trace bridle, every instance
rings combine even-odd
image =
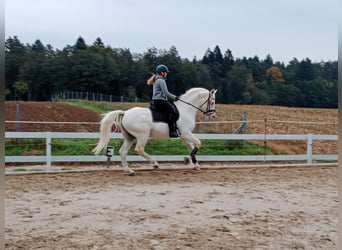
[[[210,100],[212,96],[212,93],[209,92],[209,95],[206,101],[205,101],[198,107],[192,104],[181,99],[178,100],[193,107],[202,112],[203,114],[208,115],[209,115],[216,112],[216,110],[214,109],[210,109]],[[207,103],[207,106],[205,111],[200,108],[206,103]]]

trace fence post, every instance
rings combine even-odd
[[[312,149],[313,145],[312,134],[308,134],[307,137],[307,164],[312,164],[312,151],[313,151]]]
[[[205,124],[206,120],[206,116],[207,115],[203,114],[202,125],[202,133],[205,133],[206,131],[206,122]]]
[[[245,134],[247,133],[247,111],[244,111],[243,114],[243,120],[242,133]],[[244,139],[244,147],[248,146],[247,145],[247,141],[248,140]]]
[[[50,171],[51,169],[51,144],[52,146],[51,141],[51,134],[50,132],[46,132],[46,171]]]
[[[16,132],[19,132],[20,128],[20,104],[17,103],[16,106]]]

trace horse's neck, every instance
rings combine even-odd
[[[198,108],[201,109],[203,109],[203,107],[198,107],[205,102],[205,98],[203,94],[202,95],[198,92],[195,92],[190,95],[186,95],[182,97],[182,100],[186,101],[187,103],[179,101],[175,103],[181,114],[183,113],[184,114],[188,117],[192,117],[195,122],[196,115],[199,110],[193,107],[194,106]],[[193,105],[193,106],[186,104],[189,103]]]

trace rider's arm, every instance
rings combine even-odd
[[[177,96],[169,92],[166,84],[165,80],[161,79],[156,80],[161,82],[158,83],[160,83],[160,87],[163,93],[167,98],[173,100],[171,101],[175,101],[177,97]]]

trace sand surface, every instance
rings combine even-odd
[[[173,170],[170,164],[171,169],[157,170],[140,170],[135,178],[128,176],[121,171],[108,170],[62,173],[6,174],[6,228],[5,241],[6,249],[164,249],[332,249],[336,249],[338,212],[337,193],[337,166],[237,168],[207,169],[200,171],[184,169]]]

